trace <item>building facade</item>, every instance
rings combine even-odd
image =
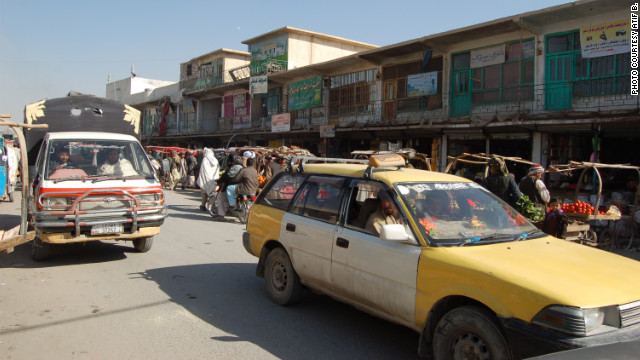
[[[616,0],[583,0],[381,47],[288,27],[282,28],[243,42],[249,49],[247,53],[222,49],[181,64],[180,86],[168,85],[175,93],[143,101],[122,99],[143,111],[145,126],[144,138],[155,144],[222,147],[233,137],[234,145],[301,146],[319,155],[344,157],[354,150],[378,148],[386,146],[412,147],[435,158],[439,169],[444,169],[448,157],[467,152],[480,152],[522,157],[544,165],[598,159],[602,162],[639,164],[640,122],[638,96],[631,96],[631,11],[628,2]],[[164,133],[159,132],[164,113],[164,122],[173,121]]]

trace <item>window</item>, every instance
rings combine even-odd
[[[295,214],[304,216],[331,223],[336,223],[339,218],[345,179],[338,177],[331,177],[311,176],[303,186],[297,195],[293,202],[291,212]]]
[[[193,68],[192,64],[187,64],[186,69],[186,73],[187,77],[192,76],[193,74]]]
[[[365,228],[368,220],[372,213],[380,209],[380,203],[377,195],[379,191],[386,191],[384,186],[380,183],[363,180],[355,180],[350,187],[350,197],[346,222],[346,227],[361,231],[366,231]]]
[[[128,177],[132,176],[153,177],[154,171],[150,166],[141,146],[137,142],[110,140],[100,140],[84,139],[80,140],[52,140],[49,144],[49,150],[47,154],[45,174],[47,179],[54,179],[71,178],[84,179],[91,178],[96,179],[102,176],[117,176]]]
[[[472,92],[471,101],[472,106],[509,102],[515,102],[523,100],[533,100],[534,65],[534,41],[530,39],[522,42],[509,43],[505,45],[505,62],[471,69]],[[453,69],[461,68],[466,65],[470,66],[469,57],[470,53],[453,56]]]
[[[443,64],[442,57],[434,57],[427,63],[420,61],[416,61],[395,65],[391,65],[383,67],[384,91],[384,99],[387,106],[395,104],[397,113],[412,113],[441,108],[442,104],[441,100],[442,86],[442,68]],[[432,95],[416,95],[414,90],[414,94],[409,93],[409,83],[408,78],[413,75],[437,72],[437,76],[435,86],[437,93]]]
[[[617,54],[599,57],[587,58],[582,57],[580,37],[580,32],[577,30],[567,33],[554,35],[547,37],[547,53],[550,55],[556,55],[560,53],[566,54],[571,57],[573,66],[568,75],[568,80],[573,79],[573,95],[579,97],[585,97],[629,93],[630,85],[630,53]]]
[[[267,189],[265,189],[264,194],[258,201],[259,204],[270,206],[280,209],[285,210],[288,208],[291,201],[305,178],[305,176],[294,174],[282,173],[282,175],[274,180],[272,185]]]
[[[330,77],[329,104],[329,115],[334,117],[343,116],[351,116],[368,111],[373,109],[375,102],[377,69],[369,69],[347,74]]]

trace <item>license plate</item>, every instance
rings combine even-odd
[[[119,224],[115,223],[117,224],[104,224],[96,225],[91,228],[91,235],[95,235],[110,234],[122,233],[123,231],[123,224]]]

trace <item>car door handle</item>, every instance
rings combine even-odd
[[[294,224],[288,223],[286,225],[286,230],[291,232],[295,232],[296,228],[296,226]]]
[[[348,248],[349,244],[349,241],[343,238],[338,237],[336,243],[337,246],[339,247]]]

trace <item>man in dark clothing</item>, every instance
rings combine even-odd
[[[187,186],[190,187],[195,187],[195,181],[198,163],[198,162],[193,152],[190,152],[187,158],[187,167],[188,177]]]
[[[236,194],[241,195],[255,195],[257,191],[259,186],[258,177],[257,171],[254,165],[255,163],[255,158],[248,158],[246,167],[242,168],[238,174],[230,180],[229,184],[238,184],[236,188]]]
[[[268,165],[271,166],[272,172],[272,176],[274,176],[285,169],[286,167],[286,160],[284,156],[280,155],[278,155],[275,162],[272,162]]]
[[[546,213],[546,205],[550,199],[550,195],[544,183],[541,179],[545,169],[540,164],[535,164],[529,168],[528,175],[523,178],[518,185],[520,191],[524,194],[528,196],[535,206],[541,208]]]
[[[491,192],[499,197],[513,207],[515,207],[517,202],[522,195],[514,179],[510,176],[503,160],[497,157],[493,156],[488,162],[490,171],[490,175],[485,178],[482,185]]]

